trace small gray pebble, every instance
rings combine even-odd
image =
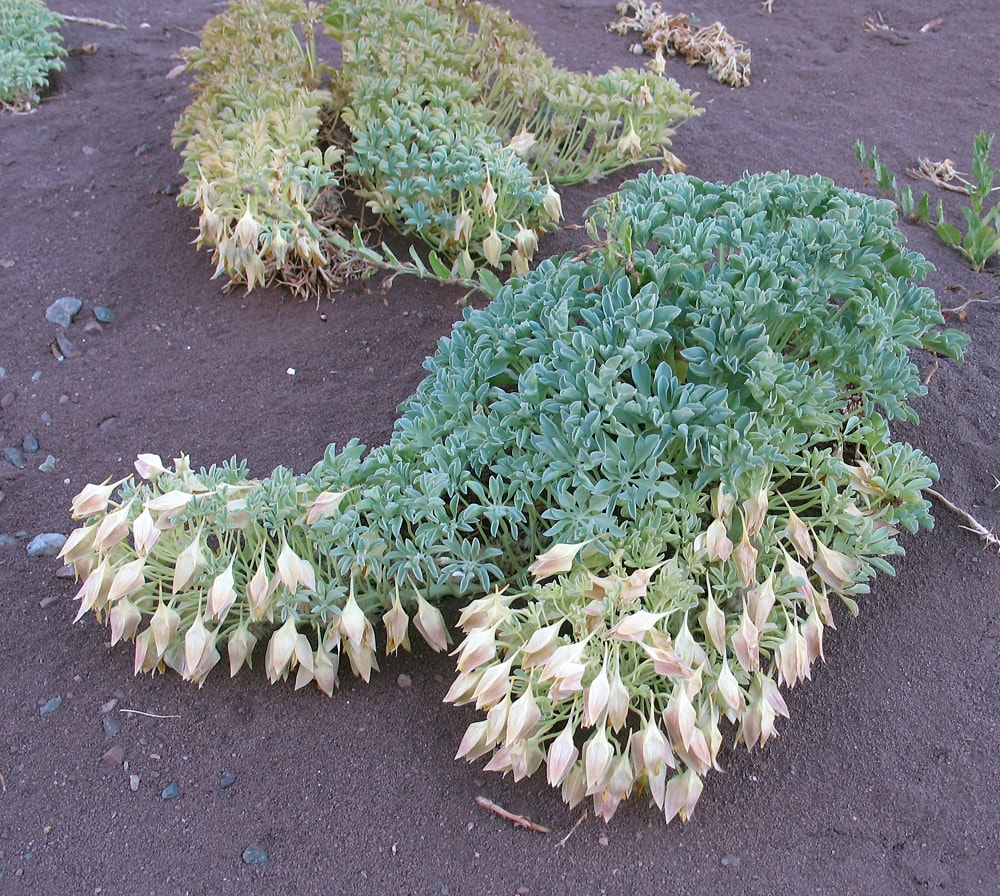
[[[39,370],[34,373],[31,378],[31,382],[36,384],[41,381],[42,375],[42,371]]]
[[[0,379],[4,379],[6,377],[7,373],[6,368],[2,366],[0,366]]]
[[[46,701],[39,709],[39,714],[44,716],[53,712],[61,706],[62,700],[61,696],[55,696]]]
[[[250,845],[242,852],[242,859],[244,863],[259,866],[263,866],[267,864],[268,860],[267,852],[255,845]]]
[[[728,854],[722,857],[721,862],[722,865],[728,867],[738,867],[741,863],[741,859],[739,855],[732,854]]]
[[[26,453],[36,453],[40,447],[38,439],[31,433],[25,435],[22,444],[22,450]]]
[[[0,410],[7,410],[14,402],[16,398],[16,394],[13,392],[8,392],[0,396]]]
[[[180,794],[178,782],[174,781],[167,785],[161,792],[161,798],[164,800],[172,800],[178,798]]]
[[[129,775],[129,787],[132,792],[136,792],[139,788],[141,779],[139,775],[134,773]]]
[[[49,305],[45,313],[46,319],[63,327],[68,328],[77,314],[83,306],[83,302],[79,299],[74,297],[62,297]]]
[[[120,723],[112,715],[104,715],[102,718],[102,726],[104,731],[107,736],[112,737],[116,736],[120,731]]]
[[[4,449],[4,456],[7,461],[17,469],[23,469],[25,466],[25,462],[22,451],[18,448],[14,447],[8,447]]]
[[[95,306],[93,310],[94,316],[99,323],[106,324],[112,324],[115,320],[115,314],[113,310],[106,306]]]
[[[103,433],[108,431],[116,426],[118,422],[118,416],[110,416],[101,420],[98,426],[99,431]]]
[[[52,415],[48,412],[43,412],[40,416],[41,421],[47,424],[52,421]]]
[[[47,473],[53,472],[56,468],[57,460],[53,455],[49,454],[42,463],[38,467],[39,471]]]
[[[231,771],[225,771],[221,776],[219,784],[220,789],[227,789],[235,783],[237,775]]]
[[[16,539],[9,535],[0,533],[0,547],[7,547],[16,544]]]
[[[36,536],[29,543],[26,548],[28,556],[33,558],[46,557],[51,557],[57,555],[62,548],[66,541],[66,536],[59,533],[43,533]]]
[[[61,333],[56,336],[55,342],[59,352],[64,359],[69,359],[79,357],[82,353],[68,336]]]

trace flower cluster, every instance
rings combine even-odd
[[[329,450],[312,471],[296,477],[283,467],[256,481],[236,462],[194,473],[183,457],[169,470],[154,456],[139,457],[140,478],[86,487],[73,509],[86,524],[71,535],[62,554],[82,579],[80,611],[109,615],[113,639],[137,637],[136,670],[171,668],[200,683],[226,643],[232,672],[250,659],[255,641],[267,639],[266,674],[332,689],[345,653],[354,672],[366,679],[377,666],[376,647],[407,648],[410,622],[435,650],[445,650],[450,639],[436,605],[448,597],[466,603],[453,702],[472,702],[487,715],[468,730],[459,755],[492,755],[488,767],[522,777],[542,766],[572,804],[589,795],[605,818],[631,793],[646,788],[667,818],[691,813],[705,773],[718,764],[726,719],[747,746],[766,742],[786,709],[778,688],[808,678],[839,600],[856,613],[856,599],[901,550],[895,535],[932,524],[923,491],[938,473],[921,451],[890,439],[890,418],[916,419],[908,400],[926,391],[908,352],[920,347],[959,359],[966,339],[946,330],[933,292],[915,284],[929,269],[923,257],[906,251],[890,204],[841,189],[822,178],[751,174],[731,185],[647,173],[591,209],[594,249],[542,263],[479,309],[469,308],[425,364],[428,374],[402,409],[389,444],[368,452],[356,442]]]
[[[198,242],[214,249],[218,272],[252,288],[276,278],[290,284],[335,283],[381,257],[345,239],[339,229],[349,225],[339,191],[354,191],[380,219],[431,247],[433,275],[471,281],[477,270],[507,268],[521,274],[528,272],[541,233],[558,225],[563,211],[554,184],[591,180],[636,162],[662,159],[669,171],[683,167],[668,149],[673,125],[698,113],[692,95],[661,75],[615,70],[597,78],[560,69],[540,50],[529,31],[503,12],[485,4],[435,0],[331,2],[322,9],[299,0],[237,0],[204,27],[200,47],[186,51],[186,67],[195,73],[196,98],[178,122],[174,139],[184,147],[186,186],[178,201],[202,209]],[[314,31],[319,21],[342,48],[341,68],[329,69],[316,59]]]

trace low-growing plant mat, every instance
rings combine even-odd
[[[23,470],[0,456],[0,532],[16,540],[0,549],[4,689],[0,705],[0,893],[180,893],[510,894],[678,892],[992,893],[1000,882],[998,862],[997,601],[1000,560],[936,504],[934,531],[903,537],[896,578],[881,578],[856,619],[839,607],[812,679],[787,692],[790,716],[763,750],[724,749],[690,823],[665,825],[640,797],[623,804],[609,825],[567,807],[541,777],[517,783],[451,758],[475,711],[443,705],[455,660],[424,649],[390,660],[368,686],[348,677],[335,697],[215,671],[200,691],[172,676],[132,677],[132,650],[101,648],[107,631],[89,618],[73,626],[75,584],[56,577],[57,563],[25,556],[30,536],[71,528],[66,508],[85,482],[126,474],[140,451],[189,452],[195,465],[245,455],[255,475],[281,464],[305,471],[331,441],[385,442],[401,402],[424,376],[420,363],[451,328],[460,294],[400,278],[387,296],[349,289],[330,304],[294,303],[275,290],[221,294],[208,258],[192,251],[197,217],[173,202],[180,162],[169,135],[188,98],[185,84],[165,79],[176,54],[220,7],[208,1],[108,6],[80,0],[67,13],[116,20],[124,32],[68,23],[62,29],[70,56],[38,110],[2,121],[5,240],[0,251],[0,447],[22,449]],[[926,2],[880,6],[889,37],[862,30],[862,12],[839,0],[821,5],[776,3],[770,16],[750,0],[690,7],[704,21],[719,20],[754,49],[754,84],[736,92],[673,59],[667,72],[699,94],[706,115],[685,125],[674,144],[693,175],[718,182],[782,167],[874,193],[851,150],[855,138],[878,147],[885,165],[900,173],[921,157],[960,158],[990,119],[996,82],[985,48],[993,17],[986,8],[955,10]],[[996,306],[980,301],[947,320],[973,337],[962,366],[916,356],[929,393],[914,403],[922,423],[894,426],[894,436],[922,448],[941,468],[940,491],[988,525],[999,526],[1000,322]],[[584,70],[645,62],[604,26],[615,18],[613,3],[510,4],[560,64]],[[911,245],[938,267],[927,281],[946,307],[1000,294],[996,263],[977,275],[927,227],[901,223]],[[85,305],[66,331],[45,319],[46,307],[61,296],[79,296]],[[620,180],[564,196],[569,218]],[[543,238],[542,255],[571,249],[583,238],[573,231]],[[476,801],[479,796],[550,831],[519,827]],[[96,305],[114,309],[115,321],[88,333]],[[263,867],[241,858],[251,844],[268,854]],[[28,433],[40,442],[39,452],[23,451]],[[954,215],[963,197],[941,196]],[[92,56],[71,52],[87,43],[99,44]],[[56,471],[37,470],[51,452]],[[173,781],[179,798],[161,797]]]

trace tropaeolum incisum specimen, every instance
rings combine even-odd
[[[921,451],[890,439],[889,419],[916,420],[908,401],[926,392],[909,353],[916,348],[960,358],[965,337],[938,328],[943,319],[932,291],[916,285],[930,265],[904,247],[891,204],[840,189],[824,178],[749,174],[732,186],[648,173],[591,209],[592,250],[543,263],[506,287],[483,310],[468,309],[426,364],[428,375],[402,409],[389,444],[367,451],[354,441],[298,476],[283,468],[257,481],[236,461],[194,473],[184,457],[168,468],[153,454],[138,458],[138,477],[85,488],[73,506],[81,524],[62,551],[81,579],[80,611],[111,619],[112,641],[136,639],[135,670],[174,670],[200,684],[225,651],[234,674],[266,640],[265,667],[271,681],[290,675],[330,692],[347,663],[365,680],[377,666],[377,651],[408,647],[410,623],[438,651],[451,641],[438,607],[446,597],[462,602],[458,676],[446,699],[484,712],[465,734],[458,754],[521,778],[541,768],[571,805],[588,796],[606,819],[629,794],[646,791],[667,818],[692,812],[705,773],[718,765],[726,722],[747,747],[766,742],[787,710],[780,689],[808,678],[839,599],[856,613],[856,599],[900,551],[896,534],[932,523],[922,493],[937,472]]]

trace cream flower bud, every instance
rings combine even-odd
[[[318,688],[324,693],[331,697],[338,684],[339,654],[331,653],[322,644],[316,649],[313,665],[313,674]]]
[[[773,584],[774,575],[770,572],[764,582],[756,587],[751,589],[747,593],[747,609],[751,619],[758,631],[763,631],[776,599]]]
[[[464,758],[471,762],[489,752],[493,745],[487,737],[487,721],[477,721],[468,726],[460,743],[455,759]]]
[[[521,225],[515,239],[515,246],[529,262],[532,259],[537,248],[538,242],[537,234],[531,229]]]
[[[758,553],[757,549],[750,543],[746,527],[744,527],[743,536],[732,552],[733,561],[736,567],[738,577],[743,585],[748,587],[756,582],[756,569]]]
[[[494,228],[490,233],[483,241],[482,245],[483,255],[492,267],[499,267],[502,251],[502,242],[497,232]]]
[[[751,537],[757,535],[760,531],[766,518],[769,504],[767,491],[766,487],[761,487],[750,498],[743,502],[744,524],[745,530]]]
[[[139,609],[125,597],[113,604],[109,614],[111,633],[111,642],[112,646],[122,639],[129,640],[134,637],[142,617]]]
[[[709,525],[705,539],[705,546],[709,561],[719,560],[724,561],[728,560],[733,550],[733,544],[728,536],[726,526],[722,519],[716,519]]]
[[[560,194],[550,185],[548,185],[545,197],[543,199],[542,206],[546,219],[553,224],[557,223],[562,219],[563,215]]]
[[[839,551],[829,548],[821,542],[816,540],[817,555],[813,568],[824,582],[830,587],[839,592],[844,592],[856,582],[860,567],[856,561]]]
[[[628,716],[630,701],[630,692],[621,677],[619,669],[616,665],[611,676],[607,709],[607,719],[613,730],[618,732],[624,725]]]
[[[265,656],[265,672],[270,682],[274,683],[280,678],[287,674],[289,663],[294,656],[298,635],[293,618],[289,617],[282,626],[274,632],[269,640]]]
[[[583,721],[586,726],[591,727],[603,723],[610,695],[610,683],[605,665],[603,663],[598,673],[584,691],[584,706]]]
[[[348,639],[356,644],[360,645],[363,641],[368,620],[358,604],[352,591],[345,603],[341,613],[340,622],[340,630]]]
[[[686,689],[682,684],[678,683],[674,688],[667,705],[663,712],[663,719],[672,742],[687,751],[690,747],[696,724],[696,714]]]
[[[194,497],[193,493],[177,490],[172,490],[145,502],[145,506],[151,513],[166,514],[172,514],[184,508]]]
[[[446,627],[443,617],[439,610],[430,604],[418,594],[417,599],[417,613],[413,620],[414,625],[426,641],[435,652],[445,651],[452,642],[452,638]]]
[[[59,552],[59,557],[68,565],[74,565],[90,556],[95,550],[94,546],[99,524],[95,523],[90,525],[80,527],[72,531]]]
[[[154,480],[163,473],[167,472],[167,468],[163,464],[159,455],[150,453],[142,453],[137,456],[134,466],[139,476],[146,480]]]
[[[149,672],[156,668],[159,662],[159,654],[155,647],[152,629],[148,628],[135,638],[134,674],[137,675],[141,672]]]
[[[153,634],[157,653],[160,657],[165,653],[177,633],[180,621],[180,617],[178,613],[160,601],[150,621],[149,629]]]
[[[234,236],[238,245],[242,248],[256,250],[261,231],[260,224],[256,221],[248,207],[236,225]]]
[[[513,659],[511,658],[502,663],[487,667],[473,692],[473,696],[476,701],[476,709],[487,710],[509,695],[511,686],[510,675]]]
[[[347,493],[346,491],[335,492],[323,491],[312,501],[306,505],[305,523],[310,526],[322,519],[330,517],[336,513],[342,500]]]
[[[392,607],[383,615],[382,620],[387,634],[386,653],[391,654],[401,647],[407,651],[411,650],[408,633],[409,619],[401,604],[397,593]]]
[[[241,624],[230,634],[227,645],[227,650],[230,667],[230,676],[234,677],[244,664],[251,666],[252,654],[258,639],[252,634],[246,624]]]
[[[276,265],[279,269],[284,267],[288,250],[291,244],[285,239],[279,227],[276,227],[274,232],[270,240],[270,249]]]
[[[463,245],[467,244],[472,232],[473,220],[471,215],[464,208],[456,217],[452,235],[454,241]]]
[[[682,821],[687,821],[694,809],[703,789],[703,783],[700,777],[691,770],[675,775],[666,785],[663,811],[666,822],[671,821],[675,816],[679,816]]]
[[[175,562],[174,573],[172,581],[172,592],[179,593],[188,587],[194,579],[198,571],[204,567],[205,559],[201,542],[201,528],[200,525],[191,542],[180,553]]]
[[[201,665],[203,659],[214,639],[211,632],[206,628],[199,613],[184,636],[184,678],[193,680]]]
[[[547,551],[537,556],[535,560],[528,568],[528,572],[533,575],[536,582],[571,569],[578,552],[588,543],[587,541],[573,544],[558,543]]]
[[[497,195],[493,187],[488,171],[486,183],[482,190],[481,197],[482,210],[487,217],[496,217],[496,206]]]
[[[639,160],[641,149],[641,141],[639,135],[635,132],[634,128],[630,125],[629,131],[619,139],[617,148],[618,154],[622,159],[629,159],[634,162]]]
[[[459,657],[456,665],[459,672],[470,672],[494,658],[496,654],[495,628],[473,630],[454,653]]]
[[[507,147],[520,156],[524,154],[534,146],[536,141],[533,133],[529,132],[522,126],[522,130],[508,142]]]
[[[112,483],[90,484],[85,486],[72,501],[72,518],[77,519],[83,519],[105,512],[111,495],[117,487],[126,480],[122,479]]]
[[[513,273],[517,275],[525,275],[530,271],[529,261],[521,251],[515,248],[511,254],[511,268]]]
[[[560,623],[556,622],[536,630],[521,649],[521,659],[520,664],[523,669],[527,670],[546,663],[558,647]]]
[[[138,591],[145,583],[144,574],[145,558],[140,557],[122,566],[117,570],[107,595],[107,602],[111,604]]]
[[[229,563],[225,569],[215,577],[207,595],[207,614],[209,618],[222,621],[238,597],[234,587],[234,581],[233,566],[235,558],[231,558]]]
[[[814,550],[809,530],[805,523],[789,508],[789,516],[786,531],[786,535],[799,555],[808,562],[814,559]]]
[[[541,718],[541,712],[533,693],[529,686],[521,696],[513,702],[508,713],[506,729],[506,743],[511,744],[527,736]]]
[[[733,649],[741,666],[748,672],[753,672],[759,669],[760,665],[759,642],[759,633],[750,616],[748,609],[744,607],[740,624],[732,638]]]
[[[315,573],[311,563],[298,556],[286,542],[284,542],[277,559],[277,571],[279,579],[284,583],[290,592],[294,593],[300,583],[308,590],[315,591],[316,587]]]
[[[727,628],[725,614],[718,606],[714,599],[714,595],[709,591],[705,610],[698,619],[703,630],[708,636],[710,642],[718,654],[724,654],[727,641]]]
[[[98,526],[94,541],[94,547],[97,552],[104,554],[121,541],[128,533],[129,529],[128,518],[131,508],[131,501],[105,517]]]
[[[588,795],[596,792],[602,785],[614,757],[614,749],[608,738],[604,727],[600,726],[585,744],[583,752]]]
[[[571,769],[579,756],[579,751],[574,742],[574,729],[571,723],[567,723],[560,734],[551,742],[546,756],[547,776],[548,783],[554,787],[560,786],[566,779]]]
[[[161,530],[157,528],[153,519],[147,508],[144,508],[137,518],[132,522],[132,534],[136,552],[142,556],[148,555],[161,534]]]

